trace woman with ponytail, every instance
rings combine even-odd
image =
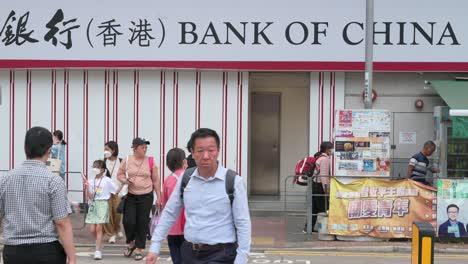
[[[51,158],[61,160],[60,171],[59,169],[59,174],[65,181],[65,167],[66,169],[65,158],[66,146],[67,144],[63,138],[63,132],[59,130],[57,130],[53,132],[53,143],[54,143],[51,149]]]

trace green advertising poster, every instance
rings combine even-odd
[[[439,237],[446,237],[459,238],[468,236],[467,230],[468,228],[468,180],[454,180],[444,179],[438,181],[437,188],[438,186],[437,201],[437,212],[438,234]]]
[[[452,138],[460,138],[464,139],[468,138],[468,117],[464,116],[454,116],[456,117],[452,117]]]

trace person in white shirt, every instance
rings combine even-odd
[[[118,157],[119,153],[119,148],[118,144],[114,141],[110,141],[104,144],[104,160],[106,164],[107,170],[106,176],[111,178],[118,187],[119,185],[119,189],[116,194],[112,194],[108,201],[110,214],[109,215],[109,222],[103,226],[103,231],[106,236],[109,237],[109,243],[114,244],[117,238],[123,238],[122,227],[122,215],[117,212],[117,208],[121,200],[118,195],[118,194],[122,188],[122,185],[118,179],[118,172],[122,159]]]
[[[83,183],[85,187],[85,192],[89,202],[89,207],[85,222],[90,227],[90,231],[96,240],[96,250],[93,259],[98,260],[102,259],[102,247],[103,225],[109,222],[109,208],[108,201],[112,194],[116,194],[118,190],[118,186],[108,177],[105,176],[106,170],[106,166],[104,160],[97,160],[93,162],[92,174],[96,176],[89,180],[83,177]]]

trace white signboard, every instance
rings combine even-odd
[[[184,0],[176,1],[146,0],[135,1],[113,0],[91,1],[26,0],[22,1],[4,1],[0,10],[0,68],[47,65],[94,67],[107,66],[135,66],[134,62],[141,66],[237,68],[303,69],[322,68],[362,69],[364,58],[364,43],[365,1],[324,0],[272,1],[261,0],[255,1],[240,0],[231,3],[211,0],[201,1]],[[431,63],[432,68],[464,67],[450,62],[468,62],[468,32],[465,27],[468,23],[468,1],[457,1],[417,0],[412,1],[397,0],[393,1],[375,1],[375,46],[374,57],[377,69],[409,70],[423,67],[425,63]],[[407,62],[417,62],[422,64],[412,64]],[[397,63],[391,65],[378,63]]]
[[[416,139],[417,133],[415,132],[400,132],[399,135],[399,143],[402,144],[415,144],[417,143]]]

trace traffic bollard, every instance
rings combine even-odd
[[[411,258],[412,260],[411,264],[434,264],[434,234],[435,236],[434,228],[432,225],[426,222],[413,222],[412,229],[412,254]]]

